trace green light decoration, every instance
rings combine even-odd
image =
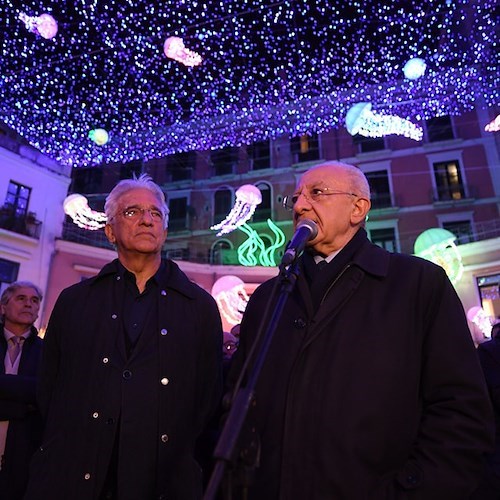
[[[455,244],[456,236],[452,233],[442,228],[431,228],[420,234],[416,240],[414,246],[414,251],[416,255],[431,261],[444,268],[450,280],[454,285],[458,283],[462,276],[463,270],[462,258]]]
[[[271,219],[267,219],[267,224],[275,236],[275,241],[271,245],[267,247],[260,235],[246,223],[243,224],[238,228],[248,236],[247,240],[240,245],[237,250],[238,260],[241,265],[246,266],[254,266],[258,264],[267,267],[273,267],[277,265],[274,255],[277,249],[281,247],[285,241],[285,235]],[[258,258],[255,254],[259,252]]]

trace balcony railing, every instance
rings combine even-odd
[[[39,239],[41,230],[42,222],[37,219],[33,214],[23,215],[21,216],[16,214],[11,210],[6,210],[2,208],[0,211],[0,228],[5,229],[20,234],[28,236],[32,238]]]

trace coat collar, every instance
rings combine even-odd
[[[195,286],[180,269],[176,263],[169,259],[162,260],[161,265],[156,275],[155,275],[160,287],[176,291],[184,295],[189,298],[195,299]],[[98,274],[89,284],[93,285],[100,282],[104,278],[112,276],[116,276],[120,274],[120,267],[119,260],[115,258],[115,260],[105,265]]]
[[[364,240],[362,245],[353,257],[352,264],[357,266],[366,272],[375,276],[384,277],[388,274],[390,258],[390,253],[384,249],[370,242],[364,229],[360,229],[364,234]]]

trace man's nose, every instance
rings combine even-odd
[[[143,210],[141,214],[141,222],[143,223],[150,224],[150,225],[154,223],[153,218],[150,211],[146,209],[147,210]]]
[[[305,210],[307,210],[311,208],[311,203],[309,199],[306,194],[307,193],[302,192],[297,195],[297,199],[295,203],[294,204],[294,211],[298,213],[300,213]]]

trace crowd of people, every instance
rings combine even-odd
[[[224,333],[217,304],[210,294],[189,280],[172,260],[162,259],[161,250],[167,237],[169,209],[162,189],[147,175],[120,181],[106,198],[106,236],[116,249],[117,259],[103,267],[97,276],[64,289],[54,306],[43,342],[34,328],[43,294],[33,282],[14,282],[3,291],[0,300],[3,333],[0,346],[4,361],[0,377],[0,500],[104,500],[201,499],[213,466],[212,453],[230,407],[222,406],[224,392],[235,397],[251,378],[252,369],[263,360],[244,425],[252,430],[250,441],[244,433],[226,466],[225,499],[289,500],[359,499],[483,500],[500,499],[500,458],[494,435],[500,436],[500,336],[475,348],[459,298],[442,268],[416,257],[388,252],[370,242],[364,227],[371,205],[369,183],[359,168],[341,162],[327,162],[308,169],[298,181],[294,194],[285,200],[296,228],[306,221],[318,228],[292,262],[280,266],[276,277],[260,285],[251,296],[240,324]],[[270,344],[262,333],[287,289]],[[242,466],[252,471],[244,482],[238,472]]]

